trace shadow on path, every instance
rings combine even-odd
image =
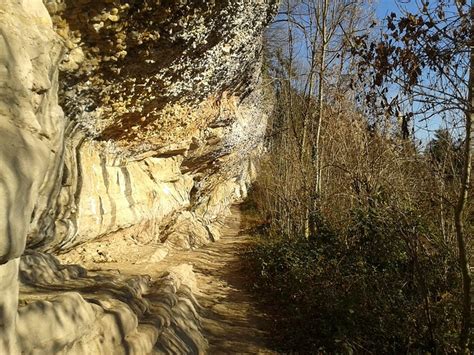
[[[272,321],[268,315],[261,311],[258,305],[258,301],[250,290],[251,284],[248,267],[241,257],[249,247],[252,242],[251,236],[246,233],[250,223],[241,212],[238,206],[233,206],[231,215],[225,220],[221,239],[197,250],[176,253],[157,265],[159,269],[165,270],[174,265],[185,264],[191,264],[195,274],[198,292],[196,298],[201,307],[201,317],[203,335],[209,342],[209,354],[272,354],[270,339],[270,332],[272,328]]]

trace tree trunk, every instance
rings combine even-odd
[[[465,231],[463,221],[463,216],[468,198],[471,174],[472,160],[472,123],[474,116],[474,99],[473,95],[474,87],[474,7],[471,7],[470,62],[469,87],[468,85],[469,92],[468,103],[469,107],[465,115],[466,122],[462,176],[458,202],[455,211],[455,226],[459,257],[459,264],[462,276],[463,297],[462,304],[462,323],[460,337],[460,343],[461,351],[464,355],[469,353],[469,343],[471,324],[471,297],[470,293],[471,285],[471,277]]]
[[[323,100],[324,96],[324,83],[323,83],[325,72],[325,65],[327,45],[326,23],[327,19],[328,4],[328,0],[324,0],[323,5],[322,15],[321,34],[321,45],[319,63],[319,72],[318,95],[317,99],[318,105],[318,114],[316,126],[315,149],[316,180],[316,194],[319,195],[320,191],[320,141],[322,121],[323,118],[324,104]]]
[[[317,112],[316,127],[312,129],[314,140],[311,157],[314,165],[314,185],[309,192],[309,207],[312,211],[309,213],[308,230],[311,234],[316,235],[316,215],[318,208],[319,200],[321,189],[321,159],[320,155],[321,151],[320,142],[324,108],[324,83],[327,48],[329,40],[328,38],[327,27],[329,4],[329,0],[323,0],[321,6],[319,21],[320,21],[319,26],[321,42],[319,50],[318,86],[317,99]]]

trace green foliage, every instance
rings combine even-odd
[[[280,318],[277,331],[282,336],[280,345],[283,351],[345,353],[349,352],[386,354],[413,353],[449,353],[455,351],[458,310],[455,305],[459,296],[456,290],[459,282],[454,255],[441,245],[427,243],[432,236],[420,217],[413,211],[400,211],[388,206],[373,208],[357,208],[352,211],[351,226],[343,233],[332,230],[324,222],[320,222],[318,234],[308,239],[282,235],[263,236],[250,255],[258,272],[257,287],[278,303]]]

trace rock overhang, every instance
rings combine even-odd
[[[63,38],[68,48],[68,53],[62,65],[62,103],[68,117],[77,120],[88,134],[98,140],[120,142],[130,150],[147,143],[156,146],[169,144],[166,138],[173,130],[187,134],[198,126],[209,124],[215,117],[198,118],[189,113],[207,100],[218,101],[224,92],[241,98],[253,90],[258,80],[262,46],[261,35],[264,28],[275,14],[278,6],[277,0],[157,1],[127,0],[43,0],[51,14],[56,30]]]

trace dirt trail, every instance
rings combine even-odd
[[[232,207],[232,213],[226,220],[221,239],[197,250],[177,253],[169,256],[164,260],[156,265],[155,273],[160,270],[164,271],[176,265],[185,264],[192,264],[196,278],[198,291],[196,298],[202,308],[201,316],[202,320],[203,334],[209,343],[208,354],[270,354],[275,353],[269,349],[269,329],[271,329],[271,320],[267,315],[258,310],[257,301],[249,290],[249,282],[246,269],[242,263],[239,256],[251,243],[251,238],[245,231],[248,222],[244,220],[238,207]]]
[[[124,236],[122,242],[109,250],[114,261],[95,261],[89,256],[100,255],[97,242],[79,247],[74,254],[63,256],[62,264],[53,256],[39,252],[31,251],[23,257],[20,268],[21,290],[20,294],[21,312],[26,315],[25,322],[31,319],[44,321],[48,325],[40,337],[31,337],[25,332],[21,345],[31,353],[59,353],[60,348],[70,354],[181,354],[273,354],[271,343],[273,324],[271,318],[262,311],[251,289],[248,266],[242,261],[241,254],[251,245],[253,238],[246,232],[252,225],[250,217],[234,207],[230,216],[222,221],[221,239],[195,250],[171,252],[164,260],[149,263],[149,255],[154,253],[159,244],[137,246],[135,239]],[[67,263],[73,256],[78,262]],[[87,270],[80,266],[75,263],[86,265]],[[107,247],[115,246],[111,242]]]
[[[220,239],[196,250],[171,252],[164,260],[156,263],[145,264],[122,262],[106,264],[95,264],[100,269],[117,269],[123,276],[130,275],[150,275],[152,279],[157,280],[170,270],[181,265],[191,265],[196,283],[192,296],[198,302],[194,306],[198,309],[200,324],[198,339],[202,336],[208,343],[207,354],[276,354],[270,348],[270,329],[272,329],[272,319],[258,308],[255,297],[250,290],[250,280],[244,263],[241,258],[241,254],[247,249],[252,242],[252,237],[246,232],[252,224],[251,218],[240,211],[239,206],[232,206],[231,215],[227,217],[221,230],[222,235]],[[162,298],[159,294],[146,296],[152,303],[159,304]],[[188,312],[180,317],[187,318],[191,314]],[[178,323],[175,328],[182,328]]]
[[[258,307],[258,301],[250,289],[249,271],[242,260],[241,255],[251,244],[253,238],[246,232],[253,222],[249,214],[241,212],[239,206],[233,206],[229,217],[222,221],[221,238],[217,241],[195,250],[183,251],[173,251],[159,262],[148,262],[150,256],[161,246],[157,243],[137,245],[134,240],[126,236],[108,242],[90,243],[79,248],[68,255],[62,255],[62,262],[66,264],[82,264],[89,270],[87,278],[71,280],[73,285],[66,285],[67,291],[76,290],[90,301],[97,302],[98,299],[109,300],[112,295],[136,310],[136,305],[143,305],[137,315],[139,319],[139,333],[143,325],[148,335],[149,324],[156,330],[151,337],[156,344],[151,352],[158,354],[204,354],[272,354],[270,337],[273,326],[271,318]],[[139,287],[131,292],[129,286],[137,283],[131,281],[142,274],[150,280],[143,290]],[[103,251],[109,253],[107,261],[97,261],[92,257]],[[150,351],[143,348],[134,353],[144,354]],[[109,280],[106,284],[97,283],[96,280]],[[65,288],[65,281],[61,279],[60,284]],[[58,291],[56,286],[51,290]]]

